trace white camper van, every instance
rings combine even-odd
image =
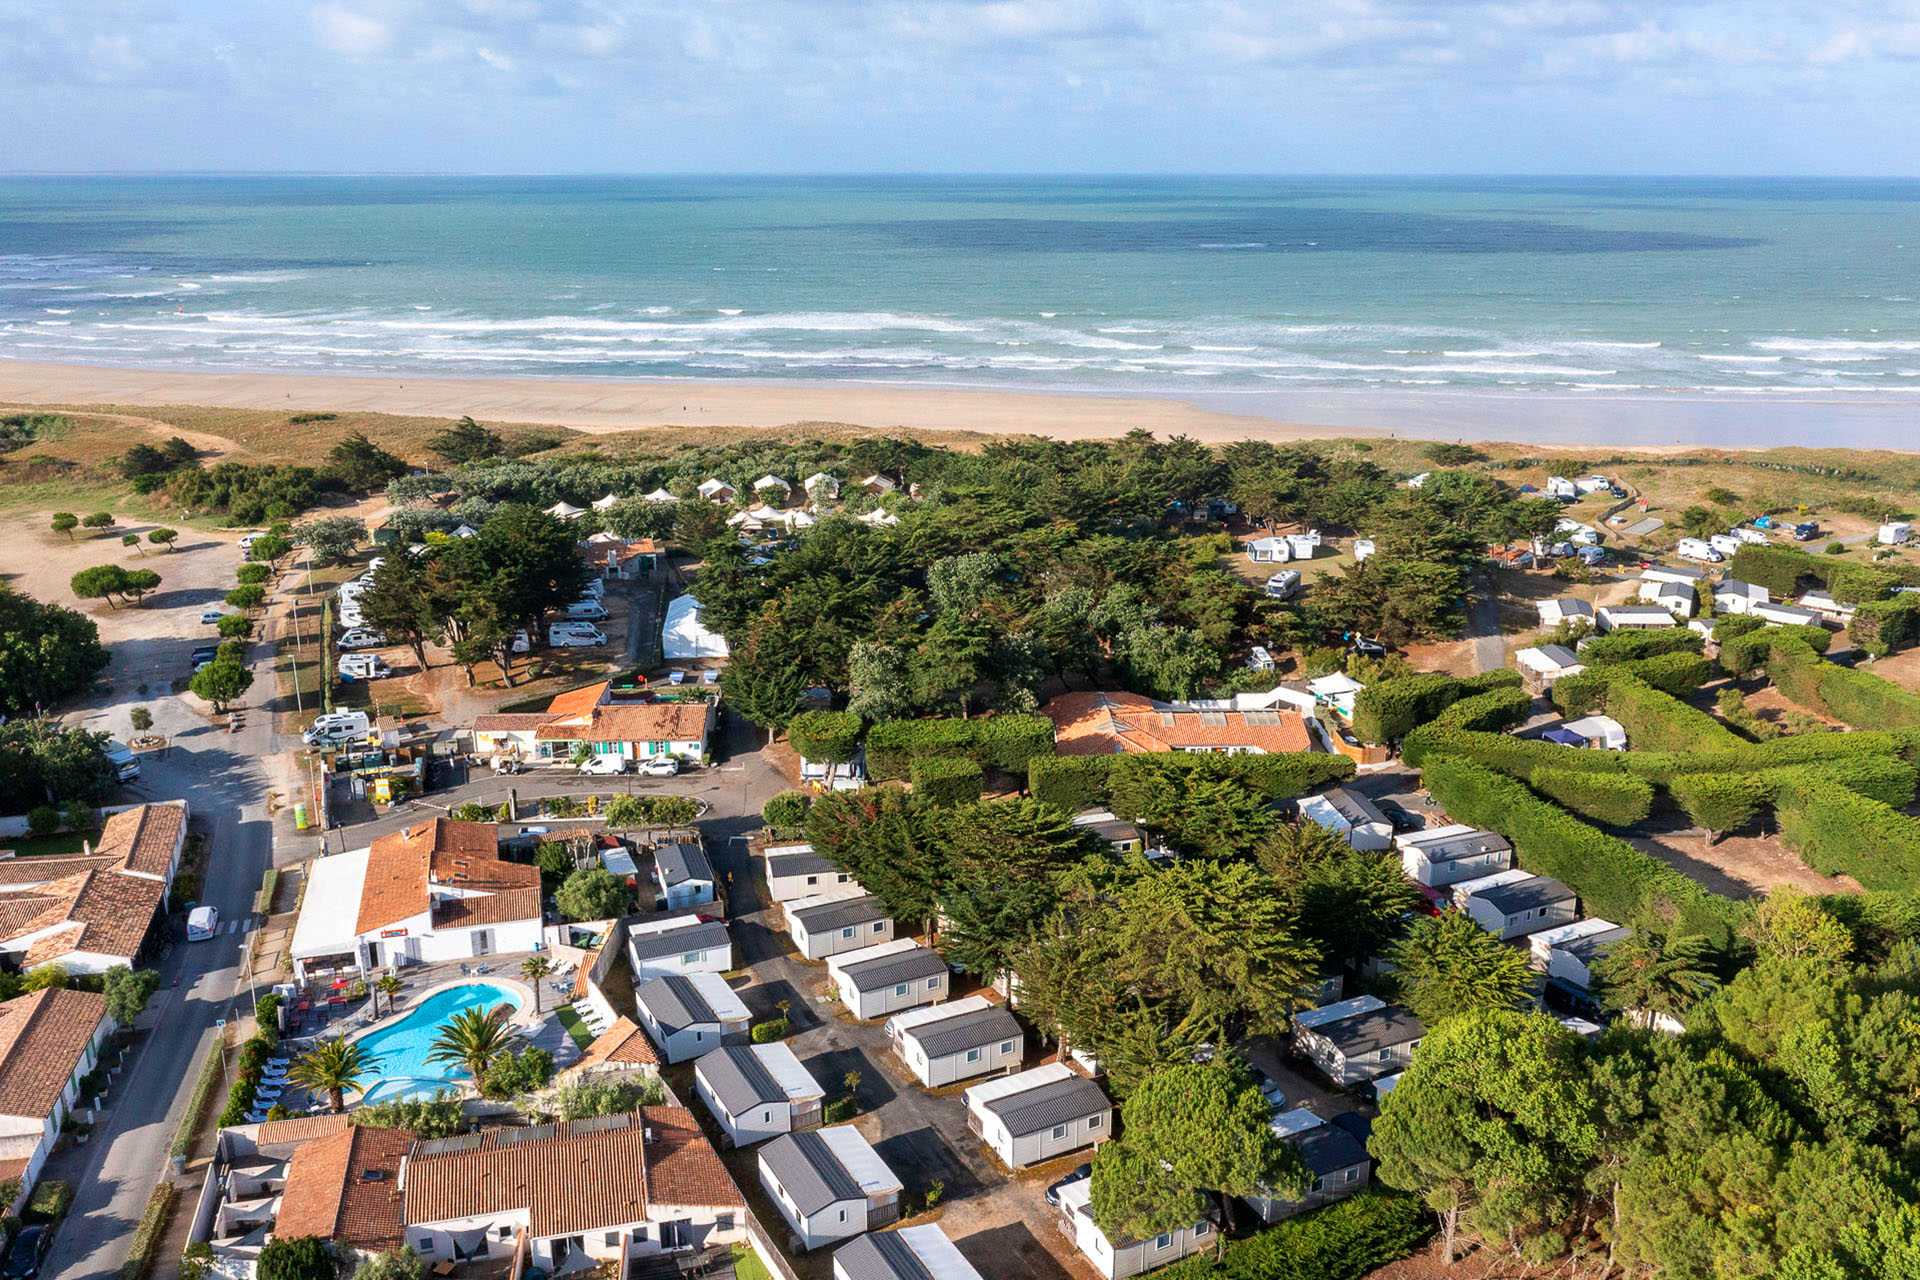
[[[1680,557],[1707,563],[1719,563],[1723,558],[1722,553],[1705,541],[1692,538],[1682,538],[1676,546],[1675,552]]]

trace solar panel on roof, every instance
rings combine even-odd
[[[536,1141],[552,1137],[555,1133],[556,1125],[546,1124],[520,1129],[502,1129],[493,1132],[497,1145],[507,1146]]]
[[[628,1112],[587,1118],[572,1123],[572,1133],[579,1134],[621,1130],[630,1127],[633,1117]]]
[[[469,1151],[477,1148],[482,1143],[482,1135],[475,1133],[440,1139],[425,1140],[418,1144],[417,1151],[421,1156]]]

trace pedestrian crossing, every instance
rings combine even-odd
[[[256,913],[236,919],[223,922],[215,929],[216,935],[225,935],[250,932],[263,922],[263,917]]]

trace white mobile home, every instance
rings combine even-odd
[[[1598,611],[1598,628],[1602,633],[1617,630],[1652,630],[1673,628],[1678,625],[1672,614],[1665,609],[1647,605],[1611,605],[1601,607]]]
[[[1111,1240],[1095,1222],[1091,1210],[1091,1178],[1063,1186],[1058,1194],[1062,1230],[1105,1280],[1127,1280],[1215,1247],[1215,1226],[1210,1218],[1202,1218],[1190,1226],[1181,1227],[1143,1241],[1124,1236]]]
[[[1771,595],[1764,587],[1736,579],[1726,578],[1713,586],[1713,600],[1716,613],[1732,615],[1744,614],[1770,602]]]
[[[760,1148],[758,1162],[760,1182],[805,1249],[812,1249],[883,1226],[899,1217],[902,1183],[853,1125],[839,1125],[811,1132],[784,1134]]]
[[[733,946],[726,923],[722,921],[704,921],[690,915],[652,923],[630,925],[628,929],[628,954],[635,982],[673,974],[686,975],[697,973],[723,974],[734,970]]]
[[[1570,923],[1577,917],[1576,895],[1559,880],[1515,869],[1457,884],[1451,888],[1454,908],[1464,912],[1495,936],[1505,942]]]
[[[1293,1202],[1275,1197],[1249,1197],[1246,1202],[1269,1224],[1350,1196],[1369,1184],[1371,1162],[1363,1143],[1342,1127],[1328,1122],[1304,1106],[1277,1115],[1272,1123],[1273,1132],[1300,1154],[1310,1180],[1305,1198]]]
[[[970,1077],[1019,1068],[1024,1052],[1024,1032],[1016,1018],[1004,1007],[976,994],[948,1004],[910,1010],[888,1019],[885,1029],[898,1054],[925,1086],[938,1088]]]
[[[1398,835],[1394,843],[1400,853],[1403,869],[1408,877],[1429,888],[1440,888],[1510,867],[1513,860],[1511,844],[1497,833],[1457,824]]]
[[[1588,602],[1575,597],[1558,597],[1539,601],[1536,605],[1542,627],[1558,627],[1562,622],[1583,619],[1592,624],[1595,617],[1594,607]]]
[[[820,1125],[825,1092],[784,1042],[723,1047],[700,1058],[695,1066],[695,1090],[735,1146],[746,1146],[787,1133],[814,1129]]]
[[[801,954],[809,960],[826,960],[834,955],[894,940],[894,921],[878,899],[850,887],[832,893],[790,901],[784,906],[788,930]]]
[[[1359,793],[1336,786],[1324,793],[1303,797],[1298,803],[1301,816],[1312,820],[1325,829],[1344,838],[1353,849],[1365,851],[1386,850],[1392,846],[1393,826],[1373,803]]]
[[[1696,588],[1691,584],[1643,580],[1638,589],[1638,597],[1641,601],[1684,617],[1692,617],[1696,607]]]
[[[663,909],[677,909],[715,902],[716,876],[703,850],[697,844],[686,842],[666,842],[654,847],[655,878],[664,896]]]
[[[1543,646],[1520,649],[1515,656],[1515,664],[1521,675],[1523,687],[1535,695],[1547,695],[1558,680],[1583,673],[1586,669],[1573,651],[1562,645],[1547,644]]]
[[[1772,625],[1820,625],[1820,616],[1808,608],[1776,601],[1755,603],[1746,611]]]
[[[853,1015],[863,1020],[881,1017],[901,1010],[943,1001],[949,993],[949,977],[946,964],[937,953],[909,939],[899,939],[832,956],[827,966],[839,997]]]
[[[1372,996],[1359,997],[1294,1015],[1294,1047],[1317,1066],[1336,1084],[1345,1085],[1403,1071],[1410,1064],[1413,1052],[1425,1034],[1425,1026],[1412,1013]]]
[[[1630,929],[1602,919],[1586,919],[1532,935],[1530,941],[1533,967],[1548,976],[1584,991],[1591,989],[1592,969],[1613,945],[1632,935]]]
[[[1099,1085],[1058,1062],[974,1086],[964,1091],[968,1128],[983,1140],[1004,1165],[1015,1170],[1104,1142],[1112,1132],[1112,1104]]]
[[[1263,537],[1250,540],[1246,545],[1246,556],[1249,561],[1255,563],[1286,563],[1292,558],[1288,540],[1283,537]]]
[[[931,1224],[860,1236],[837,1250],[834,1256],[833,1280],[983,1280],[978,1271],[969,1263],[938,1225]]]
[[[688,975],[672,975],[640,982],[635,989],[636,1006],[644,1026],[667,1063],[687,1061],[728,1043],[739,1043],[751,1019],[750,1011],[722,978],[709,972]]]
[[[817,854],[805,843],[769,847],[765,851],[765,874],[772,901],[782,903],[821,895],[837,889],[857,885],[852,876]]]

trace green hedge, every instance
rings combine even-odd
[[[1415,1197],[1374,1186],[1335,1204],[1282,1221],[1272,1228],[1228,1243],[1218,1258],[1211,1253],[1192,1256],[1154,1274],[1161,1280],[1198,1280],[1202,1277],[1220,1277],[1224,1280],[1357,1280],[1380,1267],[1408,1256],[1433,1234],[1436,1219]]]
[[[969,759],[954,757],[934,757],[913,760],[909,774],[915,794],[932,803],[945,806],[954,806],[980,800],[983,789],[983,775],[980,765]]]
[[[1828,714],[1855,728],[1920,730],[1920,697],[1877,675],[1828,662],[1794,636],[1773,637],[1767,670],[1772,683],[1789,699],[1809,709]]]
[[[852,760],[858,749],[863,723],[859,717],[848,712],[808,711],[795,716],[788,726],[788,744],[804,759],[809,761],[842,763]]]
[[[1875,657],[1886,656],[1920,642],[1920,592],[1903,592],[1885,600],[1858,603],[1846,632],[1854,643]]]
[[[1683,698],[1696,691],[1716,674],[1715,663],[1700,653],[1679,651],[1621,665],[1623,669],[1655,688],[1677,698]]]
[[[1362,742],[1381,744],[1399,740],[1418,726],[1432,720],[1457,701],[1521,683],[1518,672],[1504,669],[1461,679],[1442,673],[1428,673],[1379,681],[1367,686],[1356,695],[1352,727]]]
[[[1598,751],[1505,734],[1479,733],[1434,723],[1418,730],[1403,743],[1403,762],[1417,769],[1428,759],[1451,755],[1527,780],[1540,768],[1565,768],[1590,772],[1629,773],[1663,785],[1669,777],[1685,773],[1750,771],[1806,763],[1878,756],[1920,762],[1920,732],[1863,730],[1849,733],[1795,735],[1757,744],[1742,740],[1724,752],[1682,753],[1649,750],[1622,752]]]
[[[1678,652],[1702,652],[1704,640],[1686,627],[1645,631],[1623,630],[1592,638],[1578,650],[1581,662],[1590,667],[1637,661]]]
[[[1859,794],[1816,769],[1780,770],[1774,775],[1776,814],[1782,843],[1822,874],[1849,874],[1869,890],[1904,891],[1920,887],[1920,823],[1879,801]]]
[[[1761,629],[1768,625],[1765,619],[1749,614],[1731,614],[1720,617],[1714,624],[1712,631],[1712,637],[1716,643],[1724,644],[1725,642]]]
[[[1513,780],[1463,758],[1430,758],[1423,767],[1425,785],[1452,819],[1500,833],[1513,843],[1519,864],[1529,871],[1558,878],[1578,894],[1583,914],[1664,932],[1704,935],[1722,942],[1729,937],[1736,906],[1621,839],[1609,836]],[[1581,754],[1620,756],[1631,753],[1587,752],[1566,748]]]
[[[1741,745],[1746,741],[1716,718],[1651,685],[1635,675],[1622,671],[1610,676],[1604,704],[1608,715],[1626,728],[1629,746],[1636,750],[1688,752],[1721,752]]]
[[[1105,807],[1109,800],[1108,778],[1112,762],[1119,757],[1108,755],[1058,756],[1037,758],[1029,765],[1028,784],[1032,797],[1069,813]]]
[[[1031,760],[1053,755],[1053,722],[1042,716],[1009,716],[976,718],[887,721],[874,725],[867,733],[867,772],[875,782],[907,779],[912,760],[929,757],[965,757],[985,766],[1024,776]]]
[[[1694,824],[1714,833],[1723,833],[1743,828],[1757,819],[1772,799],[1772,790],[1761,777],[1753,774],[1699,773],[1672,778],[1668,784],[1669,792]]]
[[[1885,567],[1829,559],[1790,547],[1746,544],[1735,554],[1728,570],[1732,577],[1764,587],[1777,597],[1792,597],[1801,594],[1803,584],[1811,582],[1828,590],[1836,599],[1859,603],[1885,599],[1897,585],[1920,585],[1920,575],[1911,566]]]
[[[1643,779],[1624,773],[1608,773],[1560,768],[1541,768],[1533,771],[1530,782],[1535,789],[1561,805],[1590,820],[1613,826],[1628,826],[1644,820],[1650,812],[1654,793],[1652,784]]]
[[[223,1075],[225,1046],[217,1037],[216,1042],[204,1062],[169,1153],[177,1157],[185,1157],[191,1154],[193,1140],[204,1116],[207,1104]]]
[[[1357,768],[1347,756],[1318,752],[1226,755],[1169,752],[1114,755],[1047,757],[1032,761],[1028,786],[1033,797],[1070,813],[1112,806],[1115,789],[1148,773],[1159,771],[1189,771],[1202,768],[1224,768],[1272,799],[1291,799],[1329,784],[1352,780]]]
[[[1440,713],[1435,722],[1449,726],[1478,731],[1496,732],[1524,722],[1533,714],[1534,697],[1523,688],[1515,686],[1496,689],[1457,701]]]
[[[155,1186],[133,1234],[130,1252],[120,1270],[120,1280],[142,1280],[152,1265],[163,1240],[176,1193],[174,1185],[163,1176]]]
[[[750,1041],[755,1044],[763,1044],[783,1040],[791,1028],[787,1018],[774,1018],[753,1025],[750,1031]]]
[[[1831,644],[1832,634],[1823,627],[1812,625],[1792,625],[1788,626],[1764,626],[1730,638],[1722,642],[1716,659],[1723,668],[1735,675],[1746,675],[1769,664],[1774,644],[1792,638],[1799,639],[1815,652],[1824,654]]]

